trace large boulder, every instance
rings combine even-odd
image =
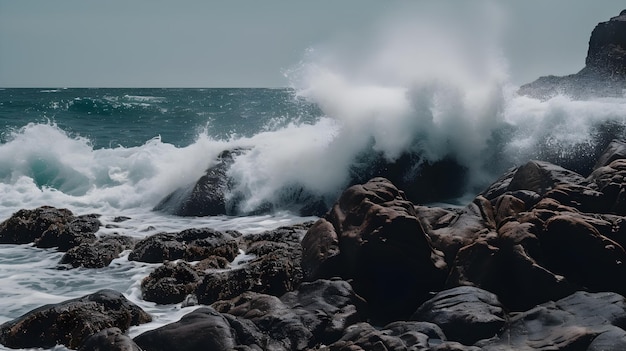
[[[237,330],[225,316],[210,307],[203,307],[184,316],[178,321],[144,333],[134,338],[134,342],[144,350],[149,351],[202,351],[206,350],[225,351],[234,350],[237,345],[244,344],[250,340],[249,335],[255,335],[262,340],[262,335],[254,329],[254,325],[245,325],[246,328]],[[259,345],[264,346],[262,341],[255,340]]]
[[[420,222],[417,218],[413,205],[389,180],[382,178],[374,178],[365,184],[352,186],[344,192],[328,214],[310,229],[303,240],[303,269],[307,280],[337,276],[351,280],[356,292],[367,300],[373,318],[383,321],[389,321],[405,318],[422,302],[428,299],[430,292],[440,290],[447,274],[445,261],[441,252],[434,249]]]
[[[127,300],[121,293],[111,290],[101,290],[93,294],[52,305],[46,305],[33,310],[15,319],[0,325],[0,344],[12,348],[50,348],[60,344],[76,349],[90,336],[107,328],[116,327],[125,332],[130,326],[142,324],[151,321],[151,317],[139,307]]]
[[[577,99],[582,99],[601,96],[610,97],[622,97],[624,87],[626,83],[626,9],[617,16],[612,18],[608,21],[599,23],[591,33],[585,67],[578,73],[560,77],[556,76],[541,77],[535,81],[520,87],[519,93],[542,99],[548,99],[559,94],[565,94]]]

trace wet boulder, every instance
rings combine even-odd
[[[406,317],[422,302],[428,299],[430,291],[442,289],[447,272],[443,254],[439,251],[434,249],[420,222],[417,218],[413,204],[389,180],[382,178],[375,178],[364,184],[352,186],[344,192],[328,214],[310,229],[303,240],[303,265],[307,280],[337,276],[351,280],[355,291],[368,302],[373,318],[388,321]],[[316,243],[325,243],[321,247]]]
[[[232,322],[224,315],[209,307],[202,307],[187,314],[178,321],[144,333],[134,338],[133,341],[143,349],[151,351],[202,351],[206,350],[225,351],[235,350],[238,345],[250,343],[251,335],[255,336],[262,341],[252,339],[252,343],[257,343],[264,347],[261,333],[256,330],[254,325]]]
[[[90,243],[83,243],[70,249],[64,254],[59,263],[61,267],[78,268],[76,267],[93,268],[101,268],[106,267],[124,251],[133,247],[135,241],[130,237],[115,235],[110,235],[99,238],[96,242]]]
[[[48,206],[44,206],[31,210],[22,209],[15,213],[11,217],[0,224],[0,243],[9,244],[22,244],[34,242],[36,246],[44,248],[56,247],[63,252],[84,242],[92,242],[96,240],[95,232],[97,232],[100,226],[97,215],[85,215],[76,217],[69,209],[60,209]]]
[[[210,256],[198,262],[188,262],[184,261],[168,262],[156,269],[142,281],[142,293],[146,300],[164,304],[181,302],[191,293],[200,303],[209,304],[217,300],[233,298],[246,291],[252,291],[279,296],[298,287],[302,278],[300,241],[310,226],[310,222],[276,229],[260,233],[240,236],[233,240],[236,246],[247,255],[231,264],[232,257]]]
[[[40,237],[35,240],[35,246],[42,248],[50,248],[55,247],[62,251],[67,251],[72,248],[84,243],[94,243],[97,239],[95,233],[99,230],[100,224],[98,219],[99,215],[82,215],[71,219],[69,222],[62,224],[52,224]]]
[[[180,259],[188,261],[199,261],[210,256],[221,256],[231,262],[238,253],[238,246],[235,237],[241,234],[235,232],[221,232],[208,228],[191,228],[178,233],[162,233],[153,235],[142,240],[136,244],[134,249],[129,255],[129,260],[152,263],[158,263]]]
[[[434,324],[425,322],[405,321],[398,322],[394,322],[382,328],[377,328],[366,322],[357,323],[352,325],[346,329],[341,339],[329,345],[327,349],[330,351],[340,351],[393,350],[428,350],[437,345],[439,345],[447,339],[438,326]]]
[[[121,293],[111,290],[101,290],[93,294],[51,305],[42,306],[27,313],[20,317],[0,325],[0,344],[13,348],[50,348],[56,345],[61,344],[74,349],[80,347],[88,337],[107,328],[116,327],[125,332],[130,326],[142,324],[151,321],[151,317],[139,307],[127,300]]]
[[[87,338],[78,350],[79,351],[142,351],[137,344],[133,342],[131,338],[123,333],[118,327],[111,327],[103,330]]]
[[[220,312],[251,321],[265,335],[269,335],[268,346],[264,349],[291,350],[303,350],[311,348],[316,345],[331,343],[337,340],[349,325],[362,321],[364,316],[360,311],[364,306],[362,301],[354,292],[347,282],[339,280],[320,280],[310,283],[303,283],[297,291],[288,293],[279,298],[274,296],[255,293],[245,293],[233,299],[216,302],[212,306]]]

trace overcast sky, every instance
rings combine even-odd
[[[0,0],[0,87],[282,87],[290,84],[283,74],[303,60],[308,49],[350,47],[350,40],[361,41],[363,46],[382,27],[393,23],[396,16],[404,21],[442,18],[446,25],[465,26],[469,16],[476,15],[466,7],[476,5],[476,1],[322,0],[297,1],[279,0],[170,0]],[[511,81],[520,84],[531,81],[541,75],[574,73],[583,67],[590,33],[596,24],[619,14],[626,6],[623,0],[582,1],[574,0],[504,0],[491,2],[489,16],[497,16],[497,44],[508,64]]]

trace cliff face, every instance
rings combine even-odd
[[[593,73],[601,77],[610,78],[621,77],[623,80],[626,75],[626,10],[623,10],[618,17],[612,17],[609,21],[600,23],[596,26],[591,35],[588,52],[586,60],[586,67],[580,72],[586,72]]]
[[[531,83],[521,86],[517,93],[541,99],[548,99],[559,94],[567,95],[575,99],[584,99],[596,97],[623,97],[626,92],[626,9],[617,16],[612,18],[608,21],[599,23],[593,30],[590,38],[585,67],[577,73],[565,76],[548,76],[542,77]]]

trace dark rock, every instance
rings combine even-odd
[[[114,327],[112,328],[108,328],[100,331],[87,338],[78,351],[143,351],[134,343],[131,338],[121,332],[120,328]]]
[[[614,79],[626,77],[626,17],[623,10],[620,16],[614,17],[606,22],[599,23],[593,30],[590,38],[585,70],[590,71],[601,77]]]
[[[569,281],[592,291],[614,291],[622,294],[626,294],[626,285],[623,280],[626,275],[626,252],[619,244],[603,236],[591,225],[583,219],[567,214],[551,217],[546,223],[545,231],[539,237],[545,256],[546,265],[555,271],[566,276]]]
[[[287,256],[288,252],[283,250],[279,250],[253,259],[241,267],[221,272],[208,272],[197,286],[196,294],[200,303],[209,304],[219,300],[232,298],[248,291],[260,292],[278,296],[295,289],[299,284],[302,278],[301,269],[298,262],[291,259]]]
[[[626,345],[625,333],[623,329],[626,316],[624,297],[613,293],[598,293],[579,292],[557,301],[543,304],[522,313],[512,315],[506,329],[498,337],[477,344],[485,350],[500,350],[505,349],[528,350],[619,350]]]
[[[35,246],[42,248],[49,248],[56,247],[61,251],[65,251],[84,243],[92,243],[97,240],[95,233],[99,230],[100,224],[98,219],[99,215],[83,215],[71,219],[69,222],[61,224],[52,224],[47,230],[43,232],[41,236],[35,240]]]
[[[252,291],[279,296],[296,288],[302,280],[300,241],[311,223],[279,228],[262,233],[243,236],[228,242],[234,244],[233,248],[241,247],[251,258],[246,262],[240,262],[231,269],[227,266],[234,256],[229,255],[227,259],[221,256],[210,256],[192,265],[186,262],[168,263],[152,272],[142,283],[143,296],[147,300],[163,304],[182,302],[187,295],[193,294],[200,303],[209,304],[222,299],[230,299],[246,291]],[[174,246],[167,243],[169,252],[181,251]],[[179,253],[172,257],[180,257]]]
[[[74,218],[73,213],[67,209],[59,209],[47,206],[44,206],[31,210],[22,209],[12,215],[11,217],[0,224],[0,243],[7,244],[22,244],[34,242],[37,239],[47,230],[52,226],[64,226]]]
[[[549,191],[560,185],[574,185],[587,186],[592,184],[579,174],[548,162],[533,160],[508,172],[480,194],[489,200],[493,201],[503,194],[508,193],[521,199],[525,204],[527,208],[531,207],[537,202],[538,198],[544,195]]]
[[[626,16],[622,14],[605,22],[599,23],[591,33],[585,67],[577,73],[562,77],[552,76],[542,77],[531,83],[522,86],[518,93],[542,99],[548,99],[559,94],[565,94],[577,99],[583,99],[600,96],[609,97],[623,97],[626,81]]]
[[[404,152],[392,161],[382,153],[370,149],[357,156],[351,167],[349,185],[362,184],[373,178],[381,177],[387,179],[404,192],[407,199],[415,203],[429,203],[454,199],[464,194],[467,190],[468,169],[457,161],[454,157],[446,156],[437,161],[429,161],[423,154],[414,152]]]
[[[242,154],[248,150],[237,148],[232,150],[225,150],[218,156],[216,164],[208,168],[203,176],[194,184],[176,190],[164,198],[153,210],[160,211],[180,216],[204,216],[232,214],[232,210],[227,203],[226,196],[232,188],[232,183],[227,174],[230,167],[234,162],[234,158]]]
[[[288,293],[279,298],[263,294],[253,293],[245,293],[232,300],[215,302],[212,306],[221,312],[252,321],[262,333],[270,337],[268,349],[302,350],[310,348],[316,345],[334,342],[341,336],[347,326],[362,321],[364,317],[358,312],[363,305],[363,301],[357,296],[347,282],[338,280],[320,280],[310,283],[303,283],[297,291]]]
[[[618,159],[626,159],[626,143],[622,141],[613,139],[609,144],[603,152],[598,158],[594,167],[594,170],[609,165],[614,161]]]
[[[624,216],[626,213],[626,143],[614,140],[605,151],[597,162],[596,167],[588,179],[593,182],[602,193],[601,199],[605,207],[605,213],[611,213]]]
[[[481,196],[477,196],[474,201],[462,209],[450,211],[445,215],[440,217],[433,223],[429,223],[427,232],[432,242],[432,246],[444,253],[448,264],[452,263],[459,249],[479,239],[484,240],[496,236],[496,224],[493,207],[489,201]],[[416,215],[420,216],[419,211]]]
[[[283,227],[262,233],[243,236],[238,239],[243,250],[254,258],[240,266],[227,271],[221,271],[215,272],[207,271],[197,288],[196,293],[199,301],[204,304],[210,304],[218,300],[231,299],[245,292],[250,291],[278,296],[297,288],[302,280],[303,275],[301,265],[302,250],[300,241],[311,224],[305,224],[287,227]]]
[[[210,307],[202,307],[184,316],[178,321],[144,333],[134,338],[134,342],[146,351],[202,351],[206,350],[225,351],[235,350],[237,346],[248,340],[251,335],[257,336],[260,340],[252,340],[264,347],[263,335],[254,329],[254,325],[245,325],[246,332],[241,333],[241,323],[239,330],[233,327],[227,318]]]
[[[142,281],[141,286],[142,294],[143,299],[161,304],[171,304],[180,302],[184,300],[186,296],[194,292],[200,280],[200,276],[195,269],[185,262],[169,263],[169,262],[157,268],[147,277]]]
[[[178,233],[162,233],[153,235],[142,240],[135,245],[135,249],[129,254],[129,260],[153,263],[158,263],[180,259],[188,261],[199,261],[210,256],[222,256],[231,262],[238,253],[238,247],[236,242],[232,235],[220,232],[207,228],[200,229],[188,229]]]
[[[74,268],[80,267],[89,268],[100,268],[107,267],[114,259],[118,258],[121,252],[134,246],[134,240],[129,237],[113,235],[103,237],[92,243],[83,243],[70,249],[64,254],[59,263]]]
[[[427,299],[430,291],[441,289],[445,280],[446,266],[442,253],[434,249],[420,222],[417,218],[414,207],[396,187],[384,178],[376,178],[363,185],[355,185],[345,191],[324,220],[333,225],[317,224],[308,231],[303,241],[307,259],[303,264],[308,274],[304,279],[311,280],[336,276],[352,280],[352,284],[356,292],[367,300],[373,317],[385,321],[390,321],[405,317],[421,303]],[[334,239],[331,230],[334,230],[338,241],[339,253],[335,254]],[[325,242],[330,244],[325,248],[310,247],[318,242]]]
[[[63,302],[58,304],[42,306],[0,326],[0,344],[13,348],[50,348],[61,343],[70,348],[78,348],[90,336],[102,330],[113,327],[117,327],[124,332],[132,325],[137,325],[151,321],[151,317],[137,306],[130,302],[121,293],[111,290],[102,290],[93,294]]]
[[[495,295],[487,291],[475,287],[463,286],[440,292],[420,306],[410,319],[421,321],[430,322],[439,326],[450,340],[459,342],[466,345],[472,345],[480,340],[494,337],[502,330],[506,322],[506,316],[502,306]]]
[[[524,244],[504,244],[497,247],[483,241],[478,241],[461,249],[458,254],[447,282],[448,287],[463,285],[475,286],[494,292],[507,309],[515,311],[524,311],[540,303],[564,297],[574,292],[576,288],[562,276],[551,271],[538,263],[528,252]],[[523,226],[519,225],[517,229],[522,230]]]
[[[434,324],[425,322],[404,321],[392,323],[382,328],[376,328],[368,323],[363,322],[352,325],[346,329],[342,338],[328,347],[328,351],[379,350],[429,350],[445,341],[446,337],[438,326]]]
[[[118,223],[126,221],[131,219],[130,217],[124,216],[116,216],[113,220],[113,222]]]

